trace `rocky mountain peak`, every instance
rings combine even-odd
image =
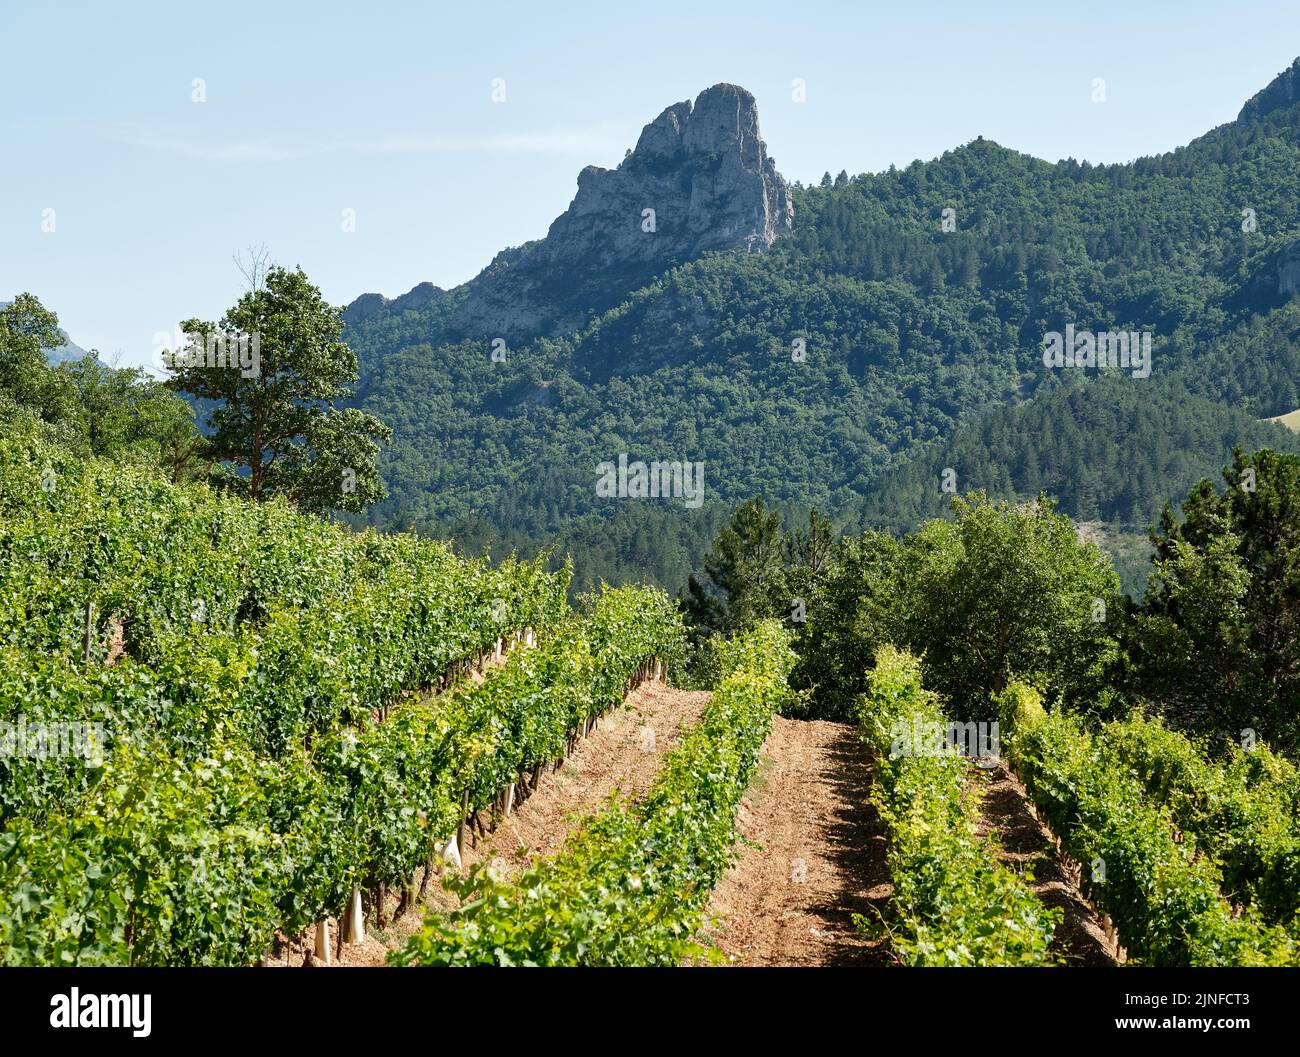
[[[578,191],[568,210],[553,222],[545,239],[499,257],[471,285],[452,322],[453,329],[468,336],[476,334],[516,338],[580,327],[588,309],[613,306],[618,296],[674,262],[685,262],[709,251],[739,248],[762,253],[794,225],[791,194],[761,138],[753,94],[736,85],[720,84],[703,91],[696,100],[675,103],[644,127],[635,147],[615,170],[589,165],[578,174]]]
[[[653,121],[645,126],[631,155],[625,160],[624,165],[630,163],[634,166],[676,161],[681,156],[683,132],[693,105],[687,100],[668,107]],[[591,167],[602,172],[598,167]]]
[[[446,297],[447,292],[427,281],[419,284],[407,293],[391,299],[377,293],[366,293],[359,296],[345,308],[344,319],[346,323],[359,323],[385,312],[399,312],[409,309],[418,309],[441,297]]]

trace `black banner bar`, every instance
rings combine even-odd
[[[665,1032],[678,1041],[717,1029],[720,1035],[851,1031],[867,1046],[885,1042],[881,1031],[936,1040],[953,1032],[971,1042],[997,1031],[1011,1046],[1040,1031],[1039,1039],[1079,1042],[1132,1038],[1176,1039],[1180,1048],[1199,1038],[1207,1048],[1239,1045],[1241,1041],[1294,1040],[1300,1017],[1300,969],[1207,969],[1159,970],[1133,967],[1115,970],[1059,969],[742,969],[491,971],[392,969],[0,969],[0,1016],[22,1038],[84,1046],[109,1035],[128,1045],[285,1041],[375,1044],[397,1031],[439,1046],[455,1044],[477,1025],[492,1035],[517,1029],[526,1038],[559,1028],[577,1014],[586,1031],[605,1022],[625,1036]]]

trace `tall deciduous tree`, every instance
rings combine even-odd
[[[171,357],[173,387],[213,404],[208,417],[214,456],[236,468],[233,486],[255,501],[282,495],[304,509],[358,511],[386,494],[375,465],[381,443],[388,441],[391,431],[375,417],[354,409],[337,409],[333,404],[350,396],[358,374],[356,356],[342,339],[341,310],[329,305],[302,271],[273,266],[264,272],[256,266],[249,272],[250,288],[217,324],[192,318],[181,324],[189,345]]]
[[[1035,503],[990,502],[979,492],[954,500],[955,521],[930,521],[908,541],[904,570],[909,646],[925,655],[928,681],[973,716],[1017,674],[1040,679],[1052,695],[1060,694],[1075,707],[1096,702],[1118,657],[1112,629],[1118,617],[1119,581],[1106,556],[1093,543],[1080,540],[1071,519],[1055,512],[1051,501],[1041,495]]]
[[[882,644],[906,641],[906,610],[901,573],[904,544],[887,532],[868,532],[860,536],[842,538],[835,542],[828,561],[813,575],[804,622],[796,624],[796,650],[800,658],[790,680],[799,689],[812,688],[811,714],[821,718],[855,720],[858,696],[866,689],[866,676],[876,649]]]
[[[34,295],[22,292],[12,303],[0,309],[0,394],[47,421],[56,421],[71,410],[73,399],[66,378],[50,368],[46,360],[46,350],[59,346],[63,340],[55,314],[46,309]]]

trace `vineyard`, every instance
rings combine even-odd
[[[60,447],[0,440],[0,714],[9,747],[0,759],[0,945],[5,965],[281,965],[290,946],[310,964],[330,964],[370,932],[385,937],[380,959],[393,966],[777,964],[1030,965],[1292,965],[1300,963],[1300,771],[1264,744],[1212,748],[1138,711],[1102,723],[1064,709],[1018,679],[994,698],[1002,750],[990,760],[900,743],[898,732],[945,727],[956,706],[926,683],[921,660],[888,644],[867,661],[855,724],[806,720],[807,694],[790,689],[801,640],[777,620],[759,620],[729,639],[713,638],[692,676],[708,680],[670,746],[599,743],[653,770],[635,790],[587,781],[575,762],[622,711],[653,708],[643,689],[686,671],[687,637],[678,608],[658,589],[609,586],[571,607],[567,574],[538,561],[467,559],[442,542],[338,527],[277,502],[254,504],[198,486],[169,486],[144,470],[73,458]],[[513,868],[487,857],[496,833],[527,817],[546,818],[542,855],[521,844]],[[1013,834],[990,804],[992,780],[1007,788],[1024,833]],[[1034,873],[1050,866],[1067,878],[1050,901]],[[568,789],[567,814],[546,805]]]
[[[1193,741],[1140,714],[1092,730],[1077,716],[1045,710],[1037,690],[1015,681],[997,700],[1006,763],[1023,782],[1032,810],[1047,826],[1060,856],[1072,866],[1078,888],[1102,922],[1119,959],[1164,966],[1293,965],[1300,962],[1300,919],[1296,916],[1300,838],[1296,766],[1262,746],[1233,750],[1226,763],[1212,762]],[[878,653],[862,703],[862,732],[876,759],[879,808],[889,830],[889,861],[894,880],[898,956],[909,964],[1052,964],[1060,959],[1050,942],[1060,917],[1037,904],[1020,879],[998,866],[995,841],[976,837],[978,814],[971,761],[957,752],[901,754],[890,739],[919,720],[945,723],[934,694],[922,687],[920,663],[910,655],[887,646]]]
[[[468,900],[462,912],[449,922],[435,917],[396,960],[410,964],[459,965],[673,965],[702,952],[692,938],[700,923],[700,908],[729,860],[735,813],[777,708],[786,696],[785,681],[794,659],[781,628],[767,623],[723,650],[720,678],[701,722],[664,762],[662,776],[640,805],[617,805],[585,821],[559,855],[541,863],[511,883],[503,883],[486,871],[472,875],[457,887]]]
[[[617,704],[631,684],[670,663],[681,651],[681,622],[660,592],[630,588],[602,591],[582,613],[568,611],[565,575],[546,574],[539,563],[463,561],[442,544],[405,537],[353,534],[273,504],[255,506],[208,492],[163,485],[145,474],[67,459],[57,450],[8,445],[0,449],[3,667],[0,718],[20,730],[79,729],[89,740],[80,753],[6,754],[1,766],[0,939],[6,964],[253,964],[279,932],[300,932],[387,885],[405,885],[484,808],[546,762],[556,760],[585,724]]]

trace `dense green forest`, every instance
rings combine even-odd
[[[671,266],[649,282],[617,294],[578,331],[537,336],[493,358],[490,337],[456,331],[454,310],[467,293],[423,286],[389,304],[368,295],[345,312],[346,336],[361,365],[357,405],[393,426],[394,442],[379,464],[390,494],[366,515],[376,523],[459,537],[467,546],[538,548],[556,540],[578,552],[578,577],[653,578],[674,589],[719,522],[711,508],[761,494],[778,505],[828,509],[838,525],[910,527],[942,507],[934,466],[954,466],[962,486],[1028,498],[1045,488],[1072,517],[1114,525],[1115,553],[1125,552],[1195,479],[1216,473],[1234,445],[1288,447],[1290,440],[1251,421],[1300,407],[1300,303],[1280,279],[1300,234],[1300,102],[1274,86],[1246,105],[1236,120],[1169,154],[1123,164],[1047,163],[979,138],[930,162],[793,188],[795,228],[768,253],[718,252]],[[680,502],[611,504],[595,495],[596,464],[618,456],[704,462],[706,510],[684,510]],[[1151,377],[1116,371],[1045,369],[1043,335],[1067,327],[1151,333]]]
[[[742,504],[720,531],[682,603],[693,639],[701,644],[775,618],[790,627],[800,659],[792,678],[810,716],[850,719],[870,677],[863,661],[885,645],[903,645],[923,660],[926,684],[946,697],[959,715],[998,719],[991,706],[1016,676],[1031,680],[1049,701],[1103,720],[1123,716],[1138,702],[1173,726],[1225,745],[1251,734],[1293,751],[1300,745],[1300,680],[1296,676],[1300,588],[1295,558],[1300,537],[1300,455],[1262,449],[1250,455],[1238,451],[1220,473],[1221,487],[1207,478],[1194,484],[1180,504],[1161,513],[1139,603],[1124,597],[1111,559],[1044,495],[1031,502],[992,499],[981,491],[950,498],[948,516],[929,518],[910,534],[878,530],[838,537],[815,511],[806,522],[790,521],[758,500]]]
[[[885,528],[902,534],[929,518],[946,516],[952,497],[940,489],[946,469],[959,490],[979,489],[998,499],[1049,495],[1107,550],[1120,574],[1124,592],[1141,599],[1150,565],[1149,529],[1159,521],[1168,495],[1181,496],[1231,458],[1234,446],[1300,452],[1300,437],[1278,424],[1256,421],[1239,409],[1193,395],[1179,383],[1157,384],[1138,390],[1121,379],[1104,379],[1087,386],[1081,385],[1017,405],[993,409],[959,426],[950,436],[923,447],[868,493],[860,508],[861,528]]]

